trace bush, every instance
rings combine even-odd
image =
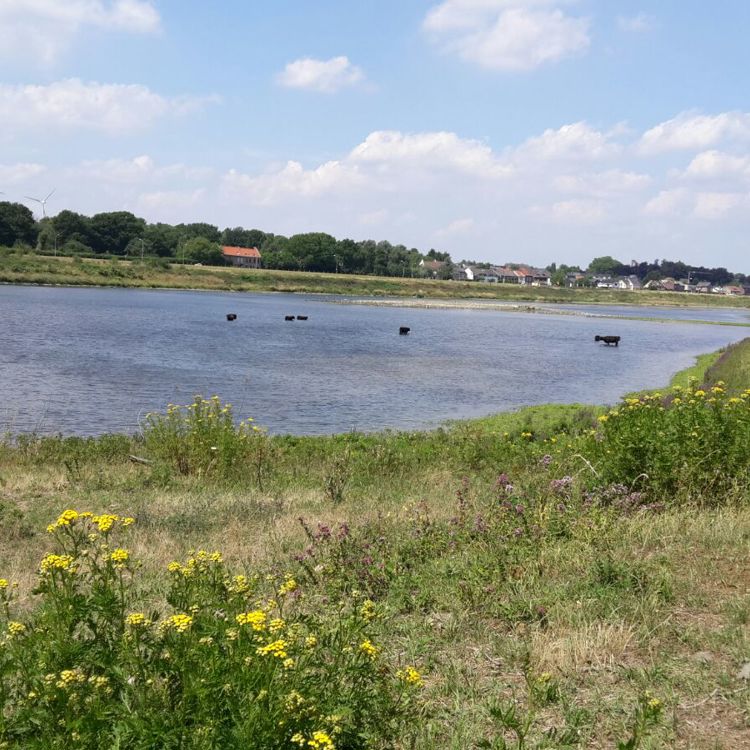
[[[377,615],[374,603],[351,596],[308,608],[299,584],[289,575],[232,575],[226,568],[219,552],[198,551],[183,563],[173,562],[168,567],[167,598],[153,611],[139,611],[135,594],[138,567],[127,548],[118,546],[114,538],[126,533],[134,519],[66,510],[48,530],[57,547],[41,561],[37,591],[42,603],[28,619],[14,619],[15,587],[0,578],[0,624],[0,744],[4,747],[31,748],[265,748],[312,748],[342,750],[390,746],[393,736],[403,736],[421,678],[413,667],[392,670],[374,641],[370,626]]]
[[[183,475],[218,476],[226,477],[244,468],[252,472],[261,486],[270,449],[267,434],[254,424],[251,418],[235,424],[231,404],[223,405],[217,395],[207,400],[197,395],[193,403],[187,406],[169,405],[165,415],[152,413],[147,415],[143,435],[146,448],[150,456],[169,465]]]
[[[617,408],[598,417],[598,425],[585,439],[581,452],[586,456],[597,473],[597,482],[606,485],[620,482],[648,490],[652,496],[666,499],[682,491],[696,497],[713,495],[714,502],[722,498],[722,493],[737,483],[747,481],[750,464],[750,389],[737,396],[728,394],[722,382],[708,389],[676,386],[665,396],[659,393],[637,398],[628,398]]]

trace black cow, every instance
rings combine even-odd
[[[307,315],[303,316],[301,315],[297,315],[296,318],[297,320],[306,321],[308,320],[308,316]]]
[[[227,321],[234,321],[237,319],[237,315],[233,313],[229,313],[231,314],[227,314],[226,317]]]
[[[613,344],[616,348],[617,347],[621,338],[620,336],[607,335],[605,336],[595,335],[595,342],[603,341],[608,346]]]
[[[293,315],[287,315],[284,317],[285,321],[293,321],[295,320],[295,316]]]
[[[410,332],[410,328],[403,326],[399,328],[399,334],[402,335],[406,335]]]

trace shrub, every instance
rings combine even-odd
[[[590,461],[597,474],[596,482],[606,485],[622,481],[630,486],[644,488],[655,498],[666,498],[682,491],[697,497],[710,495],[721,500],[721,493],[737,483],[747,480],[750,463],[750,389],[737,396],[728,394],[722,382],[708,389],[676,386],[665,396],[659,393],[637,398],[628,398],[617,408],[598,417],[598,426],[586,437],[581,451]]]
[[[267,434],[256,426],[251,418],[235,424],[231,404],[223,405],[217,395],[207,400],[197,395],[193,403],[187,406],[169,405],[165,415],[152,413],[147,415],[143,435],[146,448],[151,456],[166,463],[182,474],[207,476],[211,475],[228,476],[242,468],[251,469],[260,487],[265,472],[269,450]]]
[[[135,593],[138,565],[115,538],[125,534],[133,519],[66,510],[48,530],[57,547],[41,561],[38,588],[42,603],[28,619],[16,619],[14,586],[0,578],[0,644],[0,743],[4,747],[33,748],[268,748],[313,748],[339,750],[389,746],[394,735],[403,736],[422,679],[413,667],[391,669],[371,631],[375,606],[352,596],[310,608],[298,582],[289,575],[234,575],[227,570],[219,552],[198,551],[184,562],[170,563],[167,600],[153,611],[139,610]]]

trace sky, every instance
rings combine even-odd
[[[88,214],[126,209],[153,222],[207,222],[284,234],[319,230],[341,238],[386,240],[422,250],[448,250],[455,260],[587,264],[592,257],[610,254],[622,261],[670,259],[750,273],[750,46],[746,43],[750,6],[746,0],[371,0],[222,0],[0,0],[0,191],[3,199],[23,202],[41,216],[41,206],[24,196],[42,198],[55,189],[46,206],[48,216],[66,208]]]

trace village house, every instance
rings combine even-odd
[[[261,268],[261,255],[257,247],[247,248],[233,246],[222,246],[222,255],[225,261],[234,266],[248,268]]]
[[[642,289],[642,285],[640,279],[635,275],[631,275],[629,276],[620,278],[617,282],[617,288],[632,291],[638,290]]]
[[[437,278],[439,272],[447,265],[445,261],[433,260],[426,260],[422,259],[419,264],[427,276],[433,278]]]

